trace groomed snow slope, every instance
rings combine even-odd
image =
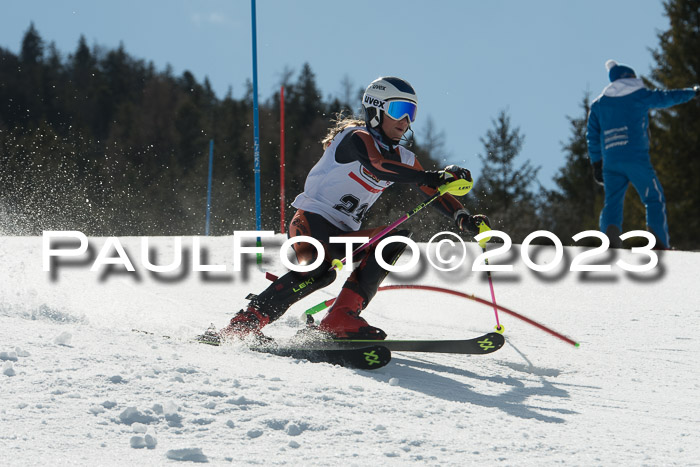
[[[173,273],[153,274],[141,265],[139,238],[120,238],[137,271],[128,273],[120,266],[89,270],[106,239],[90,239],[90,255],[68,264],[64,258],[49,272],[42,271],[42,239],[37,237],[0,237],[0,457],[3,465],[156,465],[189,461],[269,465],[494,465],[699,465],[700,453],[700,302],[697,287],[700,253],[671,251],[662,255],[658,266],[648,273],[627,273],[614,266],[609,273],[573,273],[566,269],[583,249],[566,247],[562,266],[549,273],[536,273],[524,265],[517,246],[493,264],[514,264],[513,273],[493,272],[497,302],[581,342],[579,349],[501,312],[507,343],[502,350],[487,356],[462,356],[395,352],[391,364],[377,371],[362,371],[251,352],[240,343],[216,348],[184,341],[213,323],[220,327],[244,304],[247,293],[261,291],[269,283],[254,263],[238,273],[232,272],[232,237],[202,238],[203,264],[226,265],[227,272],[192,272],[192,239],[183,239],[184,265]],[[494,309],[470,300],[427,291],[386,291],[378,294],[362,316],[394,338],[471,338],[494,328]],[[489,288],[484,273],[470,272],[470,264],[451,273],[439,273],[423,260],[414,272],[389,275],[385,283],[433,284],[489,299]],[[347,272],[337,282],[293,307],[282,319],[265,329],[268,335],[287,337],[303,326],[300,315],[307,308],[337,293]],[[174,257],[171,238],[150,238],[154,264],[166,264]],[[595,258],[597,263],[638,262],[638,255],[624,251]],[[274,245],[282,242],[278,236],[269,248],[263,270],[282,274]],[[541,264],[552,257],[550,250],[531,255]],[[469,245],[470,263],[479,249]],[[134,333],[134,327],[156,335]]]

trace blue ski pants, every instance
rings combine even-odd
[[[616,226],[619,232],[623,232],[622,227],[624,198],[629,184],[633,185],[646,209],[646,221],[647,225],[662,247],[669,248],[669,235],[665,199],[662,187],[654,170],[650,163],[644,162],[627,162],[616,164],[604,164],[603,171],[605,198],[604,205],[600,217],[600,230],[604,233],[608,232],[609,227]]]

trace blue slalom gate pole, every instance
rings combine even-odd
[[[256,224],[256,230],[261,232],[261,205],[260,182],[260,156],[259,133],[258,93],[257,66],[257,52],[256,29],[256,0],[251,0],[252,34],[253,79],[253,106],[254,128],[254,164],[255,186],[255,202]],[[262,256],[259,252],[257,255],[257,264],[262,264]],[[257,237],[256,243],[259,248],[261,245],[261,238]]]
[[[208,179],[207,197],[206,210],[206,214],[205,235],[209,237],[210,225],[211,197],[212,191],[213,160],[213,150],[214,140],[211,138],[209,146],[209,156]]]

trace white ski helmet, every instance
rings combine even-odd
[[[418,101],[415,91],[411,85],[405,80],[395,77],[380,77],[372,82],[367,88],[363,96],[362,103],[365,115],[365,121],[368,127],[373,129],[379,126],[385,113],[395,120],[399,120],[408,116],[411,123],[415,121]]]

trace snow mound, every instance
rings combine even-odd
[[[186,461],[200,463],[205,463],[209,462],[207,456],[204,455],[201,448],[188,448],[184,449],[167,450],[166,457],[169,459],[179,461]]]

